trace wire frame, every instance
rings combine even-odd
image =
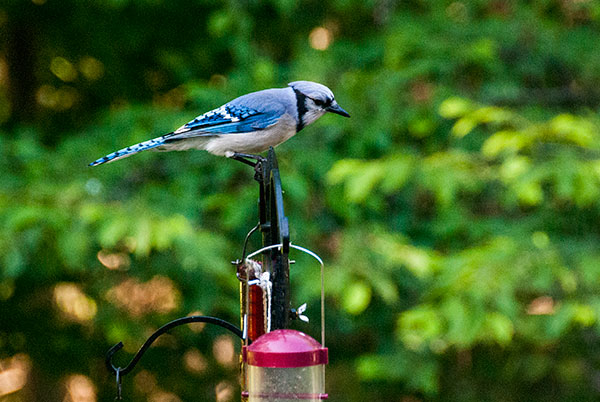
[[[314,252],[306,248],[290,243],[290,247],[305,253],[316,259],[319,263],[321,268],[320,272],[321,292],[321,310],[320,314],[321,334],[321,345],[325,348],[325,307],[324,274],[324,264],[321,258]],[[246,302],[244,322],[245,346],[248,346],[247,327],[248,324],[247,319],[247,314],[249,310],[249,289],[250,283],[247,274],[246,285]],[[281,248],[283,244],[275,244],[261,248],[249,254],[244,262],[247,263],[251,258],[264,252],[276,248]],[[266,317],[270,317],[269,312],[266,312]],[[268,322],[266,327],[269,328]]]

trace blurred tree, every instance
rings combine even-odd
[[[294,242],[321,253],[327,265],[328,390],[333,401],[590,401],[598,399],[600,314],[600,202],[599,106],[600,98],[600,6],[594,1],[371,1],[208,1],[114,0],[106,1],[5,0],[0,6],[0,299],[0,401],[106,401],[114,399],[114,382],[103,366],[104,352],[120,339],[126,344],[122,365],[153,329],[172,318],[200,311],[234,321],[238,320],[237,282],[228,261],[239,257],[244,234],[256,223],[256,189],[250,168],[200,152],[160,154],[146,153],[94,170],[85,164],[111,151],[175,128],[198,114],[247,92],[306,78],[327,84],[353,117],[347,121],[325,118],[277,149]],[[215,327],[179,328],[148,353],[135,373],[125,378],[124,391],[132,401],[238,400],[236,342]],[[299,254],[292,273],[294,303],[316,305],[318,266]],[[313,335],[319,330],[312,324],[298,328]]]

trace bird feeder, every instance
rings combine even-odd
[[[257,157],[257,163],[248,163],[255,167],[255,179],[260,183],[259,222],[246,236],[241,260],[233,261],[237,268],[237,276],[240,281],[241,328],[215,317],[205,316],[187,316],[172,321],[162,326],[148,338],[126,367],[115,366],[112,361],[114,354],[124,347],[120,341],[107,352],[106,365],[109,371],[115,375],[117,386],[117,401],[122,399],[122,377],[132,371],[143,355],[157,338],[174,327],[195,322],[215,324],[230,331],[242,339],[241,374],[242,401],[256,402],[319,401],[329,398],[325,391],[325,366],[328,362],[328,350],[325,346],[324,264],[320,257],[311,251],[290,242],[289,227],[283,206],[283,193],[275,153],[271,147],[267,158]],[[288,329],[289,321],[295,319],[308,322],[308,318],[303,314],[306,309],[306,303],[295,309],[290,306],[289,262],[288,253],[292,248],[303,252],[315,258],[321,264],[321,344],[302,332]],[[259,230],[262,234],[262,248],[246,255],[249,236]],[[262,263],[251,258],[264,253]]]
[[[329,397],[325,392],[325,366],[328,362],[328,349],[311,337],[299,331],[286,329],[272,331],[261,336],[251,344],[243,348],[243,359],[247,367],[246,385],[248,390],[242,396],[247,397],[249,402],[282,402],[302,400],[307,401],[321,401]]]

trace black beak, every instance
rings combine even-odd
[[[345,117],[350,117],[349,113],[348,113],[342,108],[334,101],[327,109],[328,112],[330,112],[338,114]]]

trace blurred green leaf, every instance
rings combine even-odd
[[[239,282],[230,261],[241,257],[244,236],[257,223],[257,186],[250,167],[202,152],[144,153],[97,168],[86,167],[90,161],[125,146],[167,133],[195,117],[243,94],[305,78],[326,84],[352,116],[349,120],[329,113],[277,148],[287,213],[294,242],[319,252],[326,265],[327,392],[343,401],[397,400],[408,401],[596,401],[595,368],[599,357],[594,346],[600,334],[600,229],[600,118],[597,114],[600,83],[600,8],[592,1],[407,2],[339,0],[321,3],[285,0],[225,3],[145,0],[72,2],[8,0],[0,10],[0,148],[0,362],[5,374],[30,366],[23,388],[3,397],[21,401],[74,399],[73,377],[91,385],[86,395],[99,402],[114,400],[114,379],[103,372],[102,356],[117,341],[125,342],[125,355],[134,353],[149,333],[171,319],[197,312],[239,322]],[[219,329],[175,329],[145,355],[125,392],[131,401],[192,401],[222,399],[237,393],[239,366],[216,363],[212,347]],[[292,268],[292,300],[319,305],[318,267],[300,257]],[[260,234],[249,240],[249,250],[260,248]],[[313,321],[303,331],[316,334]]]

